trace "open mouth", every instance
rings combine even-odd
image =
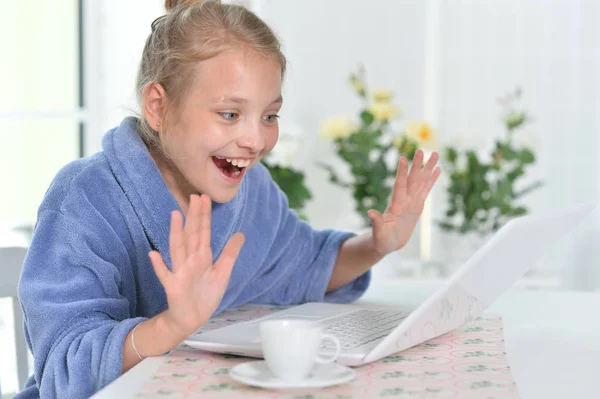
[[[245,171],[251,162],[250,160],[230,159],[226,158],[213,156],[212,158],[214,163],[224,176],[230,179],[235,180],[239,180],[243,175]]]

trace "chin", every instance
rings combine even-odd
[[[237,194],[239,190],[239,185],[236,189],[226,189],[218,188],[210,190],[207,190],[206,194],[211,198],[211,200],[217,203],[226,203],[232,200]]]

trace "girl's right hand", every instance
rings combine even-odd
[[[170,247],[172,270],[168,269],[158,251],[151,251],[149,255],[157,277],[165,289],[168,302],[168,309],[164,314],[169,330],[183,339],[196,331],[213,315],[220,303],[228,284],[232,270],[245,239],[243,234],[239,232],[233,235],[227,243],[221,255],[214,265],[212,264],[211,235],[211,201],[208,196],[191,195],[186,224],[184,228],[182,214],[178,211],[173,211],[171,216]]]

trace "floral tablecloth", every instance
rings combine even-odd
[[[165,357],[164,362],[141,388],[137,395],[141,398],[252,398],[343,399],[388,397],[407,398],[436,398],[491,399],[519,398],[516,386],[507,363],[503,337],[502,319],[496,315],[483,315],[467,325],[417,346],[356,369],[357,376],[355,380],[344,385],[322,389],[300,390],[265,390],[244,385],[235,381],[228,376],[229,369],[239,363],[254,359],[203,352],[182,345]],[[234,322],[256,318],[280,309],[279,307],[250,305],[226,311],[209,322],[201,331],[206,331]]]

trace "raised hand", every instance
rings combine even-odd
[[[238,256],[245,239],[243,234],[239,232],[233,235],[226,245],[221,255],[213,266],[212,260],[211,239],[211,199],[207,196],[191,195],[186,224],[184,228],[182,214],[178,211],[174,211],[171,216],[170,243],[170,252],[172,264],[172,271],[167,268],[159,252],[153,250],[149,255],[155,271],[166,292],[168,303],[168,310],[164,313],[170,329],[184,337],[193,333],[206,322],[216,310],[221,301],[228,284],[233,266]]]
[[[370,210],[368,214],[372,222],[372,233],[376,251],[383,256],[404,246],[411,236],[423,210],[425,200],[441,172],[439,167],[435,167],[439,157],[438,153],[433,153],[423,168],[424,153],[419,149],[415,155],[412,166],[408,172],[408,161],[404,156],[400,159],[393,191],[389,205],[383,214],[375,210]]]

